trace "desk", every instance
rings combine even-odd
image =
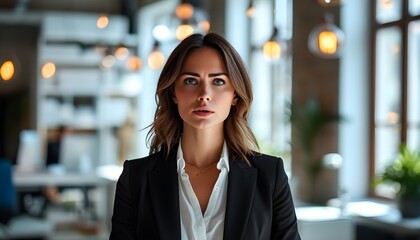
[[[302,239],[314,240],[359,239],[365,240],[378,239],[397,239],[401,240],[410,239],[415,239],[420,240],[420,218],[408,219],[403,219],[399,211],[392,203],[368,200],[360,200],[362,201],[348,202],[342,212],[339,208],[320,206],[297,207],[296,212],[299,229]]]
[[[96,186],[100,187],[109,185],[115,182],[99,176],[95,173],[91,174],[69,173],[59,174],[54,174],[47,172],[33,172],[28,173],[18,172],[14,172],[13,178],[15,186],[18,188],[21,187],[41,187],[50,186],[73,187]]]
[[[394,239],[416,239],[420,240],[420,218],[407,219],[403,219],[398,209],[392,203],[383,203],[371,201],[361,201],[359,202],[352,202],[347,204],[346,212],[353,218],[357,225],[365,227],[373,228],[392,234]]]
[[[97,189],[100,194],[98,198],[100,200],[95,207],[96,207],[96,216],[105,223],[107,229],[109,230],[113,204],[113,199],[115,191],[115,180],[111,180],[101,176],[94,172],[90,174],[72,173],[55,174],[48,172],[22,172],[14,171],[13,180],[17,191],[36,188],[42,188],[48,186],[75,188],[79,188],[83,190],[85,207],[89,207],[89,190],[93,188]]]
[[[296,210],[297,220],[299,232],[302,240],[338,240],[336,239],[345,240],[354,240],[354,227],[352,219],[342,215],[340,208],[321,206],[309,206],[307,207],[297,207]]]
[[[95,173],[89,174],[72,173],[54,174],[47,172],[32,172],[28,173],[15,171],[13,177],[14,183],[17,189],[34,188],[40,188],[48,186],[67,187],[81,188],[85,190],[85,196],[88,197],[86,191],[92,188],[99,188],[103,190],[105,194],[106,194],[104,198],[105,202],[104,210],[112,209],[112,206],[108,200],[113,193],[113,188],[116,182],[100,176]],[[105,215],[106,220],[110,217]]]
[[[17,239],[39,238],[41,239],[48,238],[53,235],[53,225],[44,220],[32,217],[25,215],[21,215],[12,218],[8,224],[0,229],[0,239],[7,239],[12,238]]]
[[[416,238],[416,239],[420,240],[420,218],[406,219],[401,218],[401,214],[398,210],[394,209],[387,214],[382,216],[372,217],[359,217],[355,218],[358,225],[364,226],[371,227],[384,230],[392,234],[397,239],[407,239],[408,237],[412,237],[410,239]]]

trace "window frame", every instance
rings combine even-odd
[[[400,94],[401,98],[400,138],[399,140],[400,144],[407,142],[408,128],[408,58],[408,51],[409,23],[420,20],[420,14],[414,15],[410,15],[409,8],[409,0],[402,0],[401,13],[401,17],[399,20],[383,23],[378,23],[376,13],[377,1],[373,0],[371,3],[371,24],[372,28],[371,35],[371,66],[370,77],[371,81],[370,88],[370,123],[369,121],[370,129],[370,136],[369,171],[369,195],[372,196],[382,198],[388,198],[375,193],[375,187],[372,187],[371,183],[375,181],[376,175],[375,169],[376,163],[376,156],[375,151],[377,142],[376,137],[377,124],[376,123],[376,84],[377,78],[376,73],[377,61],[376,57],[377,51],[377,34],[382,29],[392,27],[397,27],[401,32],[401,60],[400,64],[401,70],[401,90]]]

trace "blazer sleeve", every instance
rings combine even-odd
[[[117,181],[115,197],[112,220],[112,226],[109,240],[132,240],[136,239],[136,212],[135,202],[133,198],[133,195],[130,189],[130,183],[129,178],[130,170],[129,165],[130,167],[129,161],[125,161],[124,164],[122,173]]]
[[[273,196],[273,219],[272,228],[271,239],[292,240],[299,240],[301,239],[298,231],[297,222],[294,205],[290,189],[288,182],[288,178],[284,170],[283,162],[280,157],[277,162],[276,175],[276,179]]]

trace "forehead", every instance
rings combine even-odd
[[[204,47],[202,48],[198,48],[191,50],[185,59],[182,68],[184,71],[187,70],[189,71],[196,70],[221,71],[226,72],[226,70],[223,59],[220,53],[216,50],[212,48],[208,47]]]

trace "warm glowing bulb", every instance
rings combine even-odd
[[[115,57],[112,55],[108,55],[104,57],[101,64],[103,68],[111,68],[115,63]]]
[[[136,56],[133,56],[129,57],[126,64],[126,68],[130,71],[135,71],[140,70],[142,63],[140,58]]]
[[[175,12],[177,17],[182,20],[186,20],[192,17],[194,12],[194,9],[192,5],[188,3],[182,3],[176,8]]]
[[[251,18],[253,17],[255,12],[255,8],[253,6],[249,6],[247,10],[246,11],[246,15]]]
[[[148,58],[148,65],[153,69],[158,69],[162,67],[165,61],[165,59],[164,54],[157,50],[153,50],[150,54]]]
[[[0,70],[0,75],[3,80],[7,81],[11,79],[14,76],[15,72],[15,67],[12,61],[8,60],[1,65]]]
[[[43,78],[47,79],[53,77],[56,71],[56,67],[54,63],[50,62],[48,62],[44,64],[41,70],[41,74]]]
[[[320,51],[325,54],[334,54],[337,52],[338,46],[338,39],[334,32],[326,31],[324,31],[320,33],[318,38],[319,46]]]
[[[308,40],[308,47],[310,52],[317,56],[324,58],[330,58],[330,59],[339,57],[342,50],[343,50],[343,46],[345,41],[345,36],[342,30],[336,26],[333,22],[333,16],[330,14],[325,14],[325,22],[312,29],[309,35]]]
[[[106,15],[102,15],[98,18],[97,22],[97,26],[99,29],[103,29],[107,27],[109,22],[109,20],[107,16]]]
[[[210,28],[210,26],[211,26],[209,21],[205,20],[203,21],[201,21],[198,25],[199,29],[206,31],[204,32],[209,32]]]
[[[193,34],[194,30],[194,29],[191,25],[185,24],[181,24],[183,25],[178,26],[176,30],[176,38],[181,41],[192,34]]]
[[[118,47],[115,51],[115,57],[120,60],[126,60],[129,55],[129,50],[125,47]]]
[[[267,41],[263,46],[263,53],[266,58],[270,60],[275,60],[280,58],[281,52],[281,47],[279,43],[275,41],[269,40],[271,41]]]

